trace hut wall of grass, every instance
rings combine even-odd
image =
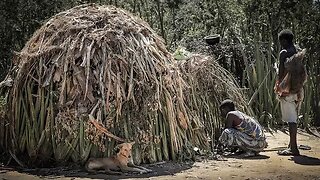
[[[133,158],[135,163],[149,163],[166,160],[189,159],[194,155],[193,147],[209,150],[210,146],[208,140],[219,126],[217,106],[223,97],[234,97],[244,104],[241,94],[229,74],[214,61],[198,56],[187,62],[175,62],[172,55],[167,51],[162,39],[144,22],[125,11],[111,6],[100,6],[92,4],[75,7],[54,16],[38,30],[34,34],[14,60],[16,66],[12,69],[13,85],[8,91],[7,116],[6,123],[1,123],[0,145],[10,153],[20,164],[35,165],[52,161],[62,163],[70,161],[83,163],[90,157],[104,157],[112,155],[115,146],[122,141],[136,141],[133,151]],[[104,133],[91,122],[99,123],[107,133]],[[195,67],[189,68],[190,64]]]

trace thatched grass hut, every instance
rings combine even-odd
[[[84,162],[89,156],[98,157],[112,155],[114,146],[121,141],[135,141],[137,145],[134,149],[134,161],[138,164],[142,162],[153,162],[172,159],[185,159],[193,156],[193,146],[209,150],[208,134],[213,134],[218,123],[217,104],[225,97],[236,97],[241,105],[245,104],[233,80],[218,64],[211,60],[211,65],[206,68],[204,62],[192,72],[199,71],[193,77],[187,67],[182,61],[177,64],[170,53],[166,49],[162,39],[144,22],[140,19],[123,10],[110,6],[100,6],[91,4],[79,6],[58,14],[53,17],[38,30],[34,34],[14,60],[16,67],[12,69],[13,85],[8,92],[7,113],[6,122],[0,124],[0,145],[9,152],[18,162],[47,162],[51,161],[64,162],[71,160],[75,162]],[[204,57],[196,57],[198,63],[202,58],[209,64],[209,60]],[[100,128],[95,127],[96,122],[100,124]],[[224,94],[216,94],[227,90]],[[202,97],[211,93],[210,97]],[[106,133],[100,130],[102,126]],[[197,62],[193,60],[185,63]],[[206,123],[211,124],[205,128]]]

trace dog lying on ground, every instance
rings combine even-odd
[[[116,148],[120,149],[119,150],[116,155],[106,158],[90,158],[87,162],[85,166],[86,170],[89,172],[96,172],[96,170],[101,170],[101,169],[105,170],[106,173],[111,174],[116,174],[120,175],[121,173],[116,171],[122,170],[120,171],[122,172],[126,172],[130,171],[133,172],[137,172],[141,173],[139,174],[152,172],[152,170],[139,166],[134,165],[132,158],[132,146],[134,142],[130,143],[123,143],[117,146]]]

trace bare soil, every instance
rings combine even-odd
[[[103,173],[95,174],[89,174],[80,168],[73,167],[69,167],[33,169],[15,169],[7,167],[0,167],[0,179],[12,179],[16,180],[23,179],[52,179],[69,180],[77,179],[81,180],[100,179],[157,179],[161,180],[174,179],[210,179],[225,180],[232,179],[236,180],[240,179],[249,180],[271,180],[275,179],[286,180],[320,180],[320,138],[300,130],[298,136],[298,144],[311,146],[311,150],[300,150],[301,156],[281,156],[277,155],[277,150],[284,148],[288,145],[289,137],[287,131],[275,131],[266,133],[269,145],[267,149],[258,156],[245,159],[238,156],[230,156],[225,158],[225,161],[211,160],[200,156],[196,162],[182,163],[164,162],[146,166],[155,172],[141,175],[137,174],[127,174],[120,176],[111,176]]]

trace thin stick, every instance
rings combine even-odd
[[[105,128],[104,128],[102,124],[96,121],[93,117],[94,116],[89,115],[89,122],[93,124],[98,130],[102,132],[109,137],[121,142],[126,142],[125,140],[121,138],[116,136],[111,133]]]

